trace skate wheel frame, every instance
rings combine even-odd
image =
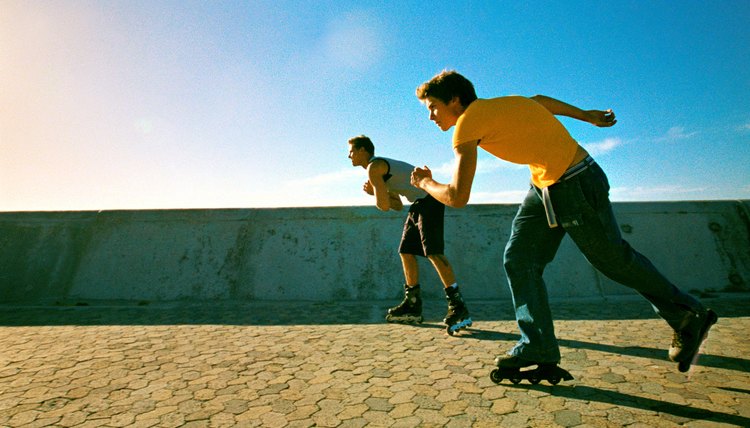
[[[386,322],[390,323],[403,324],[420,324],[424,321],[422,316],[416,317],[400,317],[392,316],[391,314],[387,314],[385,318]]]
[[[519,384],[523,379],[527,380],[534,385],[538,384],[544,379],[552,385],[556,385],[563,380],[574,380],[573,376],[565,370],[557,366],[538,366],[536,369],[522,371],[519,369],[503,369],[497,368],[492,370],[490,374],[490,378],[494,383],[499,384],[506,378],[513,384]]]
[[[452,336],[457,332],[463,329],[465,329],[472,326],[473,322],[472,322],[471,318],[466,318],[465,320],[461,320],[456,324],[447,326],[446,329],[447,334]]]

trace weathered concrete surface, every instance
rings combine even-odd
[[[94,300],[162,301],[183,300],[375,300],[396,298],[401,292],[402,272],[396,251],[405,213],[382,213],[371,207],[330,208],[0,213],[0,300],[7,302],[64,302]],[[698,292],[750,290],[750,201],[711,201],[707,202],[619,203],[614,207],[625,238],[682,289]],[[446,249],[466,298],[503,299],[510,298],[501,264],[502,254],[517,205],[474,205],[461,210],[446,210]],[[551,297],[601,297],[632,294],[630,290],[601,276],[586,261],[567,237],[558,255],[545,274]],[[442,298],[439,281],[430,264],[421,263],[423,288],[426,298]]]

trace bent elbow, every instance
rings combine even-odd
[[[468,196],[459,195],[450,199],[449,203],[447,205],[453,208],[463,208],[468,205],[469,200]]]
[[[468,201],[466,200],[456,200],[450,206],[454,208],[463,208],[468,205]]]

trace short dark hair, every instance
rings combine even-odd
[[[478,98],[477,97],[473,84],[463,76],[454,70],[445,70],[440,73],[418,87],[416,91],[416,95],[419,100],[423,101],[430,97],[435,98],[447,104],[455,97],[458,97],[462,106],[466,107]]]
[[[352,145],[353,148],[358,149],[363,148],[372,156],[374,156],[374,150],[375,152],[374,146],[370,138],[364,135],[358,135],[360,136],[353,137],[348,140],[348,143]]]

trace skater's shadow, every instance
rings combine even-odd
[[[572,386],[564,385],[549,386],[544,384],[532,385],[524,383],[506,385],[512,388],[526,389],[543,391],[555,396],[591,402],[592,401],[611,404],[618,406],[647,410],[682,418],[730,424],[734,426],[750,426],[750,418],[738,415],[730,414],[646,398],[614,391],[600,389],[583,385],[576,385]]]
[[[666,361],[668,350],[635,346],[622,346],[565,339],[559,339],[558,342],[561,347],[575,349],[585,349],[600,352]],[[696,365],[700,366],[718,368],[746,372],[750,372],[750,361],[739,358],[707,354],[701,354]],[[506,341],[514,344],[521,337],[517,334],[501,332],[470,327],[457,333],[453,337],[465,339],[496,341]],[[417,327],[445,330],[444,324],[426,322],[422,324],[416,324]]]
[[[519,340],[520,336],[516,334],[506,333],[488,330],[484,330],[475,328],[469,328],[469,329],[460,331],[455,337],[478,340],[499,341],[509,341],[514,343]]]
[[[558,342],[561,347],[575,349],[585,349],[600,352],[667,361],[667,349],[659,349],[636,346],[620,346],[574,340],[560,339]],[[739,358],[707,354],[701,354],[696,365],[710,367],[726,369],[744,372],[750,372],[750,361]],[[498,341],[507,341],[513,343],[517,342],[520,336],[516,334],[471,328],[460,332],[453,337],[458,337],[468,339]],[[444,326],[431,325],[436,328],[444,328]]]
[[[727,391],[741,393],[746,394],[750,394],[750,390],[738,388],[728,387],[719,387],[719,389],[725,390]]]
[[[514,342],[518,340],[520,336],[516,334],[506,333],[469,327],[469,328],[460,330],[452,336],[456,338],[480,340],[503,341],[512,341]],[[420,324],[413,324],[414,327],[435,329],[446,331],[446,325],[441,323],[425,322]]]
[[[561,347],[576,349],[585,349],[607,353],[659,360],[667,360],[667,350],[635,346],[621,346],[572,340],[562,339],[558,341]],[[696,365],[707,367],[711,367],[746,372],[750,372],[750,361],[739,358],[708,354],[701,354]]]

